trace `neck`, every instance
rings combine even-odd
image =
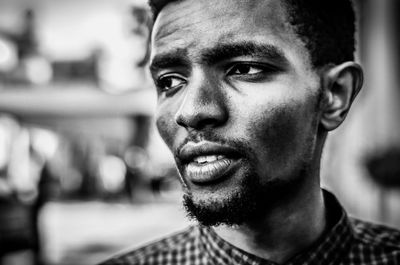
[[[233,227],[229,226],[222,226],[214,228],[217,234],[225,240],[235,246],[247,252],[262,258],[279,263],[283,263],[315,242],[322,234],[326,226],[325,209],[322,191],[318,185],[316,188],[301,191],[289,201],[285,201],[283,205],[278,205],[269,211],[268,213],[262,220],[252,221],[240,226]]]

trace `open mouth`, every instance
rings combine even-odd
[[[185,177],[194,184],[203,185],[209,185],[223,180],[227,176],[228,176],[233,166],[237,161],[239,157],[238,153],[231,148],[226,147],[214,144],[204,143],[199,144],[195,144],[184,149],[180,154],[181,161],[183,161]]]
[[[200,156],[195,158],[193,162],[189,163],[186,167],[186,175],[192,182],[201,184],[202,183],[204,184],[210,182],[214,182],[222,178],[228,170],[232,164],[232,160],[222,155],[210,155],[206,156]]]

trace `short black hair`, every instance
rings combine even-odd
[[[319,67],[330,64],[339,64],[348,61],[353,61],[356,43],[355,38],[355,12],[351,0],[284,0],[283,2],[287,11],[289,23],[293,26],[296,33],[304,43],[310,54],[311,58],[311,62],[314,67]],[[148,0],[152,11],[154,20],[156,19],[160,11],[169,3],[183,0]]]
[[[294,28],[296,33],[305,44],[311,55],[312,64],[316,67],[324,66],[331,63],[338,64],[348,61],[353,61],[356,43],[355,38],[355,34],[356,28],[355,23],[355,12],[351,0],[284,0],[286,7],[289,21]]]

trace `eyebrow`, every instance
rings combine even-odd
[[[162,69],[179,66],[189,66],[190,64],[189,56],[187,54],[187,50],[185,49],[175,49],[175,50],[164,53],[157,54],[152,60],[150,64],[150,71],[154,72],[160,69]]]
[[[204,49],[200,55],[200,61],[205,64],[212,65],[222,61],[241,56],[255,56],[267,59],[281,66],[285,66],[289,64],[289,61],[280,48],[269,44],[264,44],[246,41],[241,42],[227,43],[220,43],[213,47]],[[150,70],[154,71],[171,67],[182,66],[189,66],[191,62],[186,49],[177,49],[169,52],[158,54],[154,57],[150,65]]]
[[[253,56],[262,57],[266,59],[270,60],[283,66],[287,65],[289,62],[282,50],[273,45],[244,41],[245,42],[225,43],[221,43],[214,47],[206,49],[203,53],[202,51],[201,59],[204,63],[213,64],[229,59],[242,56]]]

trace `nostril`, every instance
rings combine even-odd
[[[222,119],[218,119],[214,117],[209,117],[205,115],[200,114],[198,115],[188,116],[184,116],[180,115],[176,120],[176,123],[181,126],[187,128],[191,128],[199,130],[204,128],[205,127],[212,127],[217,126],[223,123]]]
[[[176,123],[181,126],[186,128],[201,129],[205,127],[214,127],[219,126],[227,120],[228,114],[226,107],[224,105],[218,104],[212,103],[214,104],[208,104],[200,106],[195,106],[191,105],[184,108],[183,107],[179,110],[175,117]]]

